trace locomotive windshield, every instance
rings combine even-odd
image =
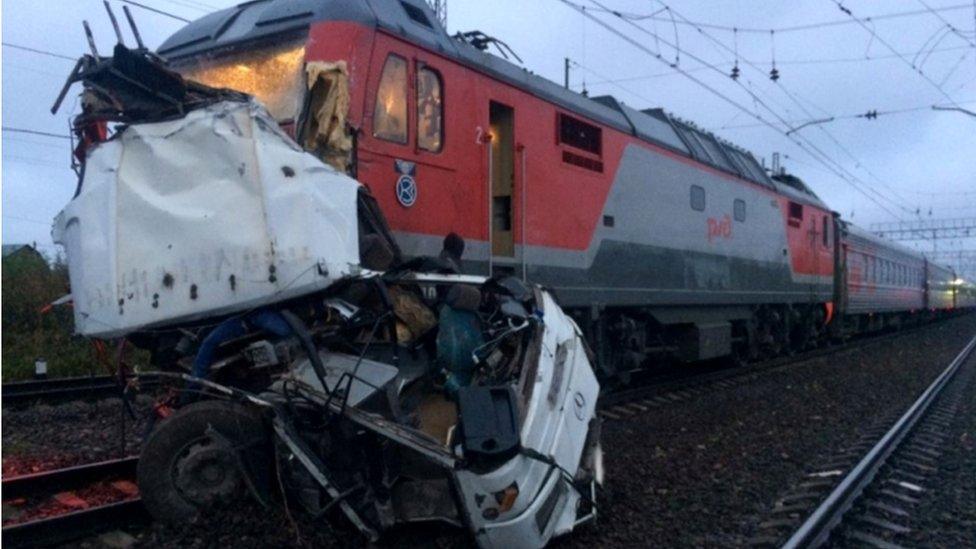
[[[275,119],[282,123],[292,121],[298,118],[304,94],[303,71],[304,45],[292,43],[288,45],[233,53],[216,57],[202,56],[176,68],[184,77],[212,87],[227,88],[253,95],[263,103]]]

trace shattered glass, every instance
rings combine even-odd
[[[294,120],[298,116],[304,94],[303,67],[305,52],[303,45],[289,45],[274,48],[237,53],[216,58],[203,57],[176,69],[186,78],[215,88],[228,88],[252,95],[262,102],[277,121],[282,122]]]

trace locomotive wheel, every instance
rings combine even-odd
[[[138,483],[142,500],[152,515],[160,521],[175,523],[191,520],[214,504],[233,502],[247,495],[248,488],[261,494],[270,493],[270,478],[267,472],[270,461],[270,435],[258,414],[242,405],[212,400],[195,403],[184,408],[163,422],[152,434],[144,446],[137,468]]]

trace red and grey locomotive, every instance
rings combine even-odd
[[[955,307],[958,282],[952,272],[842,221],[798,177],[768,173],[752,154],[659,109],[636,110],[608,96],[591,98],[566,89],[484,50],[491,39],[475,32],[451,37],[422,0],[257,0],[205,16],[172,35],[158,50],[181,74],[212,86],[232,88],[255,95],[305,148],[370,187],[406,256],[435,255],[448,232],[465,240],[464,270],[476,274],[512,273],[550,286],[587,332],[608,372],[625,372],[663,356],[688,361],[732,355],[741,359],[792,351],[858,330],[880,327]]]

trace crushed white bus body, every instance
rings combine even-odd
[[[242,310],[322,289],[339,278],[358,272],[357,193],[361,185],[301,150],[276,124],[260,105],[253,102],[223,101],[188,113],[184,118],[126,126],[115,137],[92,148],[87,156],[80,192],[55,219],[54,239],[65,247],[70,272],[77,332],[93,337],[114,337],[137,329],[164,323],[181,322]]]
[[[185,82],[150,53],[116,47],[113,58],[83,57],[69,81],[85,83],[84,112],[74,121],[82,176],[79,193],[56,219],[55,236],[66,247],[78,329],[84,335],[125,338],[150,351],[161,374],[186,382],[156,408],[169,411],[147,439],[137,468],[142,501],[159,520],[183,522],[213,509],[213,503],[251,496],[264,505],[291,501],[318,520],[352,526],[372,541],[396,524],[439,520],[466,529],[481,547],[539,547],[596,516],[595,488],[602,475],[596,403],[600,389],[580,329],[546,290],[507,275],[485,278],[451,274],[451,261],[423,257],[404,263],[374,202],[356,181],[304,153],[250,97]]]

